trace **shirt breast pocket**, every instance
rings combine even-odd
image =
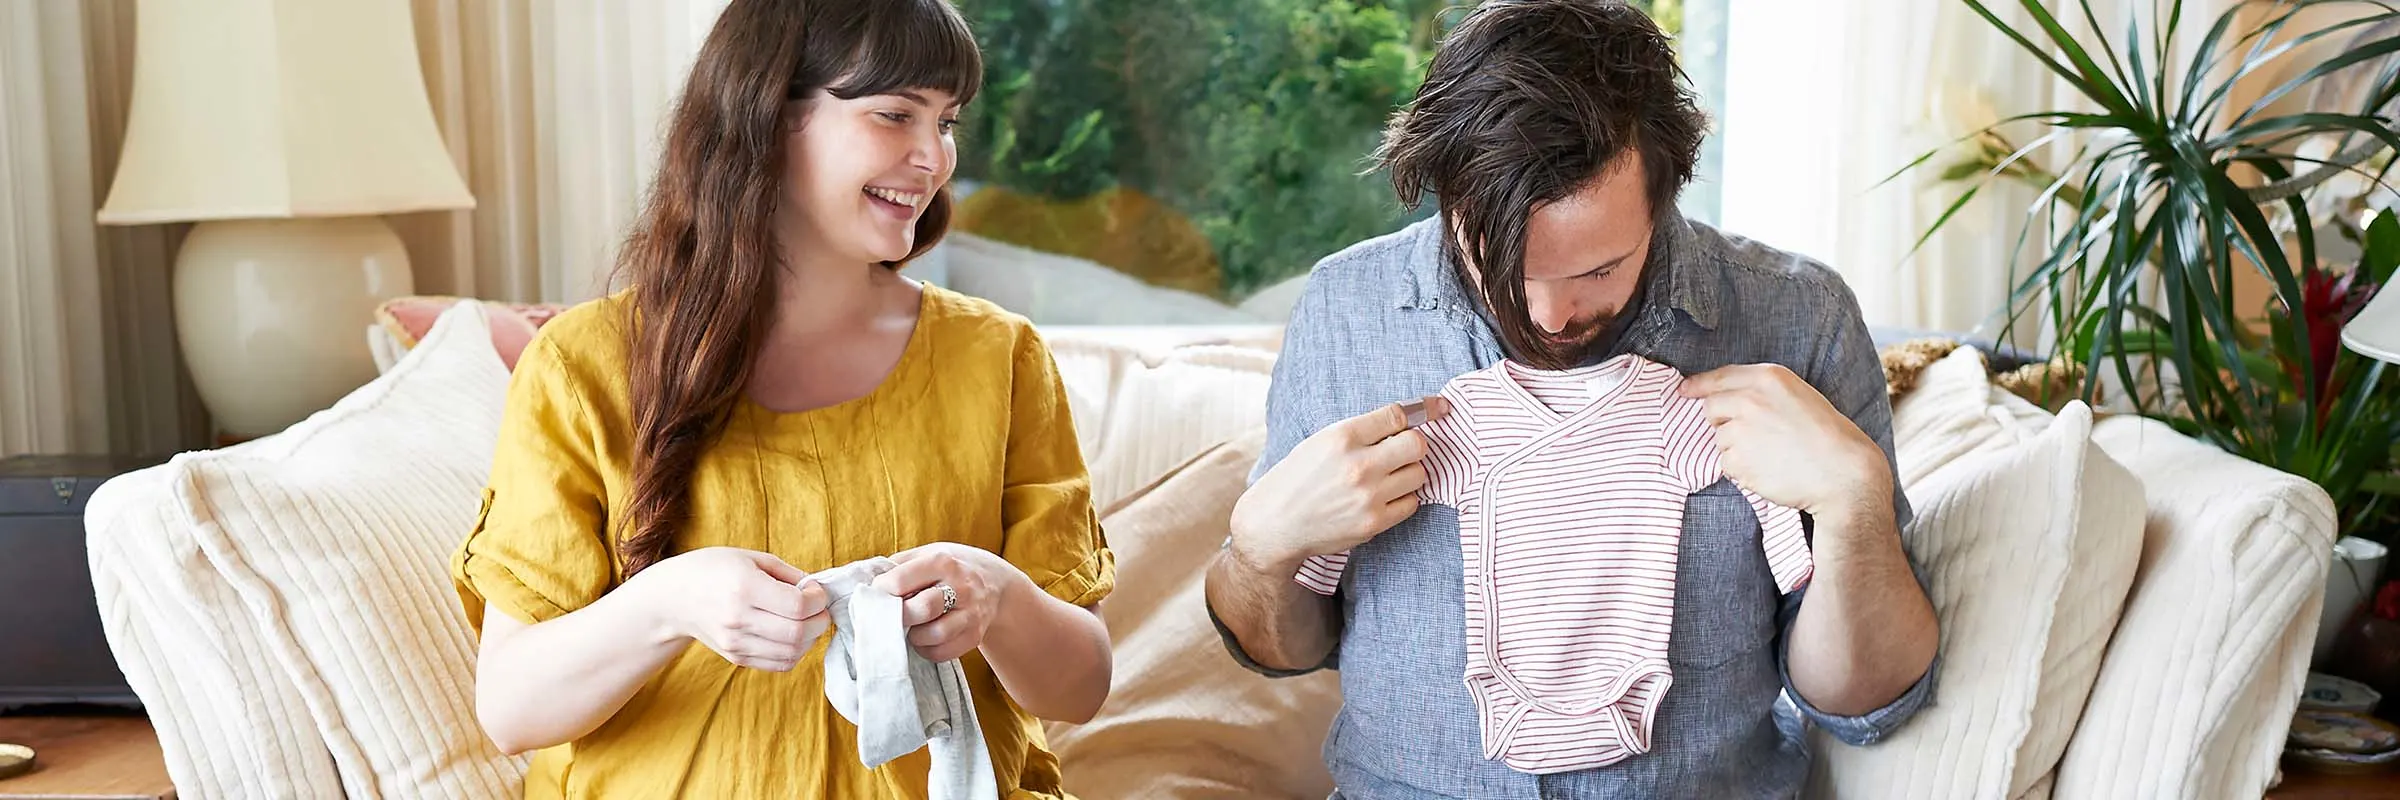
[[[1669,660],[1675,667],[1710,668],[1762,651],[1773,641],[1780,601],[1761,541],[1762,531],[1755,512],[1737,487],[1722,479],[1687,498],[1678,555],[1677,582]]]

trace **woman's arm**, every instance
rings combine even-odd
[[[478,720],[495,744],[510,755],[572,741],[605,724],[652,677],[697,640],[738,666],[788,672],[829,625],[825,592],[803,572],[768,554],[719,546],[664,559],[584,608],[530,626],[506,614],[487,614],[479,653],[476,693]]]
[[[982,651],[1003,686],[1028,712],[1045,719],[1081,724],[1097,715],[1108,695],[1112,678],[1112,646],[1097,607],[1079,607],[1047,594],[1019,573],[1018,583],[1007,591],[1000,616],[988,633]]]
[[[1089,722],[1105,701],[1110,686],[1112,653],[1106,629],[1094,610],[1077,606],[1044,592],[1024,572],[996,554],[963,544],[940,542],[906,550],[891,557],[900,565],[876,579],[875,587],[905,599],[903,620],[911,629],[909,640],[929,661],[948,661],[980,647],[1003,687],[1022,709],[1040,718],[1073,723]],[[954,607],[944,608],[954,594]]]
[[[936,542],[893,555],[898,566],[877,579],[876,587],[906,599],[903,616],[918,652],[940,662],[979,648],[1007,694],[1023,710],[1046,720],[1087,723],[1104,704],[1110,687],[1112,656],[1107,628],[1094,610],[1114,586],[1114,565],[1092,504],[1088,472],[1081,456],[1064,384],[1038,334],[1028,326],[1021,328],[1013,356],[1000,505],[1001,544],[996,552],[954,542]]]
[[[674,634],[656,615],[622,591],[610,593],[587,607],[532,626],[502,612],[486,616],[477,665],[476,702],[478,719],[487,734],[503,752],[513,755],[570,741],[589,733],[615,714],[636,691],[688,646],[688,639]]]

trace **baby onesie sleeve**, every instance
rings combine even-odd
[[[1441,419],[1430,421],[1418,429],[1426,440],[1428,453],[1423,461],[1427,474],[1427,482],[1417,495],[1421,503],[1456,507],[1466,493],[1474,471],[1474,413],[1455,381],[1442,391],[1441,396],[1449,404],[1450,412]]]
[[[1721,477],[1712,428],[1706,422],[1702,400],[1677,397],[1670,388],[1666,393],[1666,403],[1661,434],[1665,466],[1685,495],[1696,493],[1717,481]]]
[[[1741,492],[1756,512],[1761,523],[1763,544],[1771,572],[1775,579],[1780,593],[1789,594],[1805,585],[1813,575],[1813,560],[1799,510],[1772,503],[1745,489]]]
[[[1696,493],[1723,478],[1713,427],[1707,424],[1701,400],[1675,397],[1671,392],[1662,435],[1667,467],[1687,494]],[[1745,488],[1740,492],[1753,509],[1761,525],[1762,545],[1772,574],[1781,593],[1788,594],[1806,584],[1813,573],[1813,560],[1798,510],[1770,502]]]
[[[1428,455],[1421,461],[1427,472],[1427,484],[1417,492],[1421,504],[1456,505],[1472,468],[1472,440],[1468,433],[1472,428],[1469,413],[1457,392],[1446,387],[1441,396],[1450,403],[1451,412],[1441,419],[1427,422],[1416,429],[1427,441]],[[1312,556],[1302,562],[1294,577],[1295,581],[1318,594],[1330,596],[1336,592],[1347,563],[1346,552]]]

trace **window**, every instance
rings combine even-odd
[[[1280,321],[1297,281],[1318,258],[1431,213],[1401,209],[1386,179],[1367,163],[1388,114],[1411,97],[1440,35],[1465,12],[1438,0],[957,0],[985,48],[986,83],[960,126],[959,208],[952,229],[965,244],[951,249],[952,274],[968,268],[960,259],[1015,259],[1008,286],[961,286],[1035,318],[1107,323]],[[1685,65],[1707,97],[1721,77],[1723,0],[1636,1],[1673,33],[1693,21],[1707,38],[1688,48],[1702,62]],[[1713,220],[1714,186],[1695,186],[1686,211]],[[1111,308],[1064,308],[1068,296]]]

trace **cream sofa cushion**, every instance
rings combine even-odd
[[[1242,668],[1227,654],[1206,614],[1203,593],[1206,566],[1226,536],[1232,507],[1263,445],[1263,428],[1208,450],[1107,510],[1102,523],[1118,559],[1118,588],[1100,608],[1114,644],[1115,665],[1111,694],[1098,716],[1086,725],[1048,725],[1049,741],[1061,761],[1067,789],[1083,798],[1279,798],[1321,800],[1333,787],[1319,754],[1332,717],[1341,704],[1338,676],[1328,671],[1287,679],[1269,679]]]
[[[1917,388],[1895,406],[1895,437],[1906,491],[1918,517],[1904,536],[1913,557],[1923,566],[1943,633],[1935,701],[1891,737],[1867,748],[1844,746],[1820,732],[1812,740],[1821,757],[1812,777],[1812,796],[1852,798],[1986,798],[1994,800],[2044,796],[2048,776],[2073,735],[2139,557],[2142,498],[2140,482],[2089,443],[2090,409],[2073,402],[2056,418],[1990,385],[1980,354],[1963,349],[1927,368]]]
[[[1103,509],[1209,448],[1264,424],[1265,398],[1279,339],[1274,329],[1253,327],[1143,328],[1058,326],[1041,329],[1065,384],[1080,445],[1090,473],[1095,506]]]
[[[344,787],[299,691],[275,661],[269,643],[241,609],[242,601],[201,547],[175,499],[173,484],[183,479],[181,469],[172,463],[121,475],[106,482],[90,499],[85,516],[88,557],[104,632],[118,666],[148,711],[171,779],[184,797],[340,797]]]
[[[1961,346],[1920,371],[1915,387],[1896,401],[1893,410],[1893,432],[1901,486],[1914,485],[1941,468],[1969,455],[2015,446],[2044,429],[2052,415],[1992,385],[1984,355],[1974,348]]]
[[[2093,440],[2142,478],[2147,487],[2149,511],[2140,574],[2085,710],[2084,719],[2060,766],[2055,796],[2064,800],[2201,800],[2260,797],[2273,775],[2305,677],[2336,530],[2333,504],[2323,490],[2300,478],[2247,461],[2178,434],[2162,422],[2119,416],[2099,424]]]
[[[274,672],[265,686],[220,685],[223,690],[272,692],[289,685],[306,715],[262,722],[294,728],[227,732],[225,740],[186,742],[180,759],[198,759],[306,730],[318,751],[329,755],[340,784],[324,784],[324,776],[258,773],[183,787],[191,796],[289,794],[303,796],[496,798],[519,796],[525,763],[500,753],[482,733],[473,709],[474,637],[451,605],[444,560],[472,524],[496,434],[508,379],[477,306],[468,301],[443,314],[431,333],[388,373],[284,432],[228,449],[178,456],[157,479],[166,523],[195,544],[192,568],[213,571],[231,591],[185,598],[204,619],[255,630],[254,651],[222,656]],[[175,694],[144,695],[155,716],[179,720],[215,712],[221,697],[186,708]],[[178,649],[171,669],[216,654]],[[125,549],[155,549],[119,541]]]

